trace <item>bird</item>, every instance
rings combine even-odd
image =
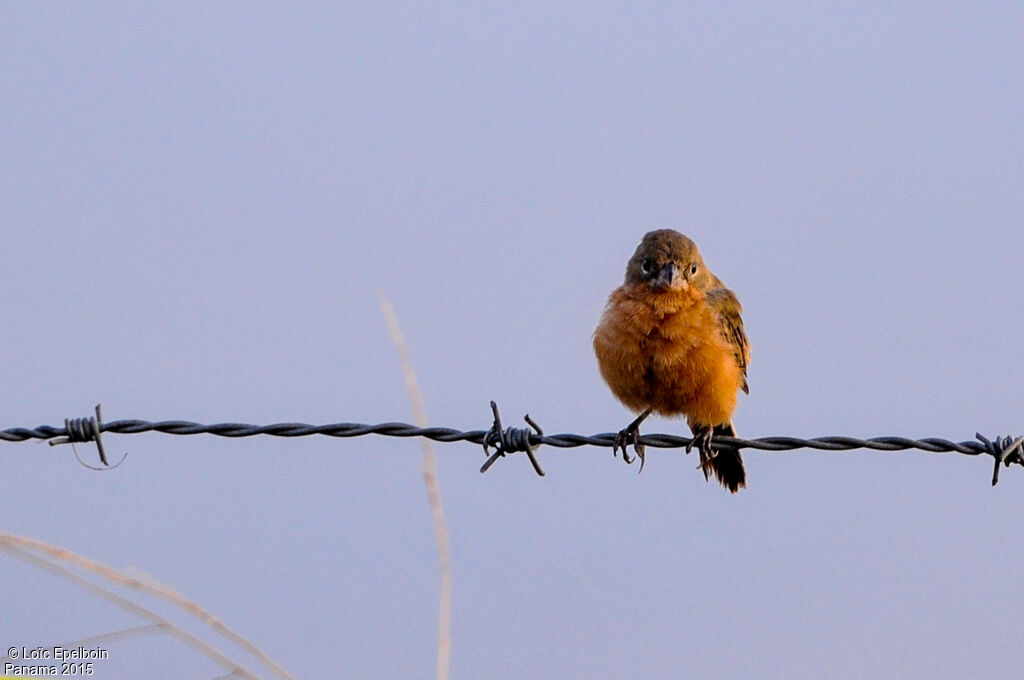
[[[693,436],[687,452],[696,444],[700,455],[700,467],[707,481],[712,472],[723,487],[734,493],[746,485],[746,472],[738,448],[711,445],[714,436],[736,437],[732,421],[739,390],[749,393],[746,375],[751,353],[741,317],[742,307],[737,297],[705,264],[693,240],[673,229],[660,229],[646,233],[627,264],[624,283],[611,293],[592,338],[600,372],[615,397],[638,417],[616,435],[612,453],[621,448],[625,462],[630,463],[626,447],[631,443],[643,469],[644,451],[639,432],[640,425],[652,412],[668,417],[685,416]]]

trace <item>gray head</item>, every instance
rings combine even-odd
[[[627,264],[625,280],[626,285],[647,284],[655,288],[664,289],[684,290],[692,285],[701,290],[709,290],[715,279],[705,265],[694,242],[683,234],[669,228],[647,232]]]

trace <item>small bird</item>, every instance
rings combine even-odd
[[[700,467],[707,480],[712,472],[723,486],[733,493],[745,485],[745,470],[738,448],[711,446],[713,435],[736,436],[731,420],[739,389],[749,392],[746,377],[750,355],[741,317],[742,308],[735,294],[707,268],[693,241],[675,230],[663,229],[646,233],[627,265],[624,283],[612,292],[592,339],[601,374],[618,400],[639,416],[618,433],[613,452],[621,448],[626,462],[631,462],[626,449],[631,443],[643,467],[644,453],[638,427],[652,412],[667,416],[685,415],[694,438],[690,446],[696,445],[700,454]]]

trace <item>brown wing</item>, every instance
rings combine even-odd
[[[732,347],[734,355],[743,375],[743,382],[741,386],[745,393],[749,393],[747,382],[747,367],[750,360],[749,345],[744,330],[741,315],[742,308],[735,294],[729,289],[722,287],[718,287],[707,291],[706,298],[709,306],[717,312],[721,331],[723,336]]]

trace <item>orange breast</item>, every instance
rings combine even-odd
[[[691,425],[716,425],[728,422],[735,407],[742,376],[731,349],[721,334],[717,317],[704,300],[703,294],[693,289],[682,292],[657,292],[646,286],[638,286],[630,290],[620,288],[613,292],[594,335],[594,347],[602,375],[617,398],[635,413],[649,408],[663,415],[685,415]]]

